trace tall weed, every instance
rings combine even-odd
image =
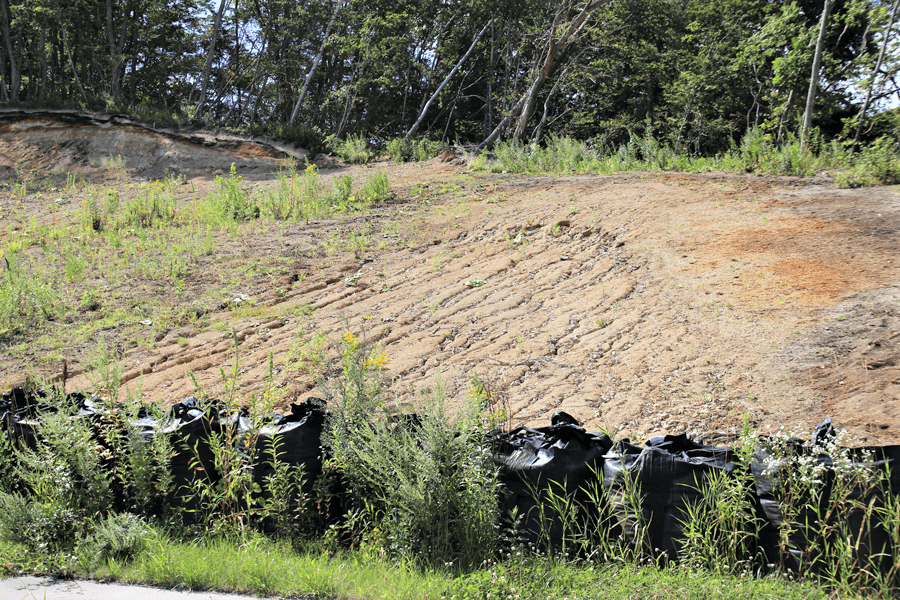
[[[348,332],[340,343],[340,376],[322,382],[332,413],[327,439],[334,466],[341,472],[352,491],[349,497],[357,499],[349,509],[366,515],[381,538],[382,549],[392,555],[404,557],[434,566],[452,560],[467,565],[477,564],[493,554],[498,541],[497,473],[485,440],[487,419],[482,418],[481,407],[474,404],[454,418],[447,417],[444,404],[445,394],[439,383],[423,398],[424,410],[422,416],[400,415],[386,421],[381,373],[386,360],[376,347],[370,347]]]
[[[4,269],[0,273],[0,335],[21,333],[31,327],[38,326],[45,321],[52,319],[59,314],[62,304],[59,292],[60,286],[54,281],[52,273],[43,266],[33,264],[19,252],[7,251],[0,269]]]
[[[135,196],[126,201],[124,209],[124,222],[133,227],[147,228],[173,222],[176,215],[176,202],[170,186],[157,181],[143,186]]]
[[[237,175],[236,165],[232,164],[229,178],[216,176],[217,191],[204,199],[201,203],[199,209],[202,220],[210,226],[224,225],[247,221],[258,218],[261,214],[261,210],[244,186],[243,177]]]

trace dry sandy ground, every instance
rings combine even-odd
[[[511,424],[545,425],[553,411],[566,410],[592,429],[618,430],[620,436],[641,439],[654,434],[686,432],[716,444],[733,439],[745,414],[758,429],[810,429],[827,415],[865,444],[900,443],[900,194],[896,187],[838,191],[828,179],[777,178],[729,174],[627,174],[607,176],[522,176],[470,173],[462,162],[437,159],[422,164],[382,165],[399,200],[353,220],[298,224],[277,242],[292,250],[290,274],[244,291],[256,303],[252,317],[238,317],[233,306],[217,309],[212,317],[221,327],[172,329],[160,336],[153,351],[141,346],[126,353],[124,384],[132,386],[141,378],[145,397],[171,404],[194,393],[190,372],[213,394],[222,392],[220,368],[233,364],[232,327],[238,334],[243,391],[248,394],[264,385],[272,352],[278,383],[290,400],[315,395],[311,382],[288,365],[291,348],[320,330],[337,339],[348,329],[378,342],[389,360],[390,402],[411,407],[439,378],[453,402],[465,401],[471,376],[477,373],[508,411]],[[364,221],[379,224],[383,239],[401,235],[409,242],[359,254],[315,255],[315,243],[322,230],[351,232]],[[395,234],[383,226],[388,221],[402,224]]]

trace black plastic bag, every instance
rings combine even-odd
[[[700,488],[711,470],[720,470],[730,473],[736,468],[733,451],[729,448],[717,448],[702,445],[683,435],[652,438],[643,449],[625,441],[616,444],[604,458],[603,485],[607,495],[612,513],[619,531],[629,545],[651,552],[655,557],[664,552],[670,560],[675,558],[681,546],[682,522],[687,507],[701,498]]]
[[[505,517],[516,516],[518,533],[531,543],[547,543],[557,547],[565,534],[564,524],[548,500],[548,496],[565,497],[583,505],[592,482],[598,491],[604,455],[612,445],[609,437],[604,434],[586,432],[571,416],[561,412],[553,415],[552,426],[539,428],[521,427],[498,437],[495,444],[495,458],[500,467],[499,480],[502,485],[501,509]]]

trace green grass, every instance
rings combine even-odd
[[[194,589],[215,589],[247,592],[258,595],[303,596],[346,598],[390,598],[399,600],[425,598],[439,598],[451,579],[446,573],[418,569],[358,552],[346,552],[330,555],[321,551],[295,551],[289,543],[261,538],[236,542],[225,540],[196,543],[177,542],[161,538],[151,543],[150,550],[126,564],[109,562],[93,571],[93,575],[125,581],[150,583],[167,587],[188,586]]]
[[[579,174],[597,173],[602,174],[648,171],[701,172],[734,171],[775,175],[814,176],[825,171],[835,176],[838,186],[851,187],[900,183],[900,147],[895,140],[881,139],[855,155],[838,141],[826,143],[816,136],[805,149],[797,139],[789,139],[780,145],[775,145],[769,137],[756,130],[751,130],[725,154],[712,157],[696,156],[686,148],[675,148],[647,135],[643,137],[632,136],[628,143],[615,147],[582,142],[571,138],[551,136],[543,146],[527,145],[517,142],[501,142],[494,147],[496,160],[490,163],[484,154],[470,161],[470,169],[497,172]]]
[[[290,543],[258,537],[242,540],[223,539],[188,543],[155,532],[144,550],[126,560],[111,558],[99,560],[85,554],[78,556],[29,551],[25,547],[0,540],[0,574],[7,576],[24,572],[73,575],[169,587],[184,586],[197,590],[237,591],[257,595],[351,599],[434,600],[441,598],[460,600],[515,597],[533,599],[608,599],[612,600],[657,598],[686,599],[828,599],[836,597],[827,590],[810,582],[798,582],[779,576],[756,577],[713,573],[679,567],[659,568],[651,565],[601,564],[532,557],[493,561],[471,571],[462,571],[455,565],[429,569],[402,562],[394,562],[371,552],[357,551],[327,552],[323,546],[295,549]],[[841,598],[864,597],[844,594]]]

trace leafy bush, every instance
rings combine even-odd
[[[217,193],[207,197],[200,206],[201,215],[208,224],[229,223],[246,221],[258,218],[261,214],[261,210],[243,185],[243,178],[237,175],[236,167],[232,163],[230,175],[227,179],[216,175]]]
[[[346,162],[363,164],[367,163],[375,158],[375,153],[371,148],[368,140],[361,134],[356,135],[350,134],[343,141],[335,138],[329,138],[331,144],[336,154]]]
[[[402,415],[386,422],[378,416],[385,413],[381,372],[387,362],[377,347],[368,347],[348,332],[340,344],[340,376],[325,382],[324,387],[332,413],[327,442],[334,463],[353,491],[347,496],[355,499],[353,510],[366,515],[383,538],[384,549],[391,554],[438,565],[448,560],[457,560],[466,565],[476,565],[493,554],[498,542],[497,474],[486,439],[485,423],[479,406],[471,406],[452,419],[447,416],[444,407],[444,389],[438,384],[424,399],[424,413],[419,417]]]

